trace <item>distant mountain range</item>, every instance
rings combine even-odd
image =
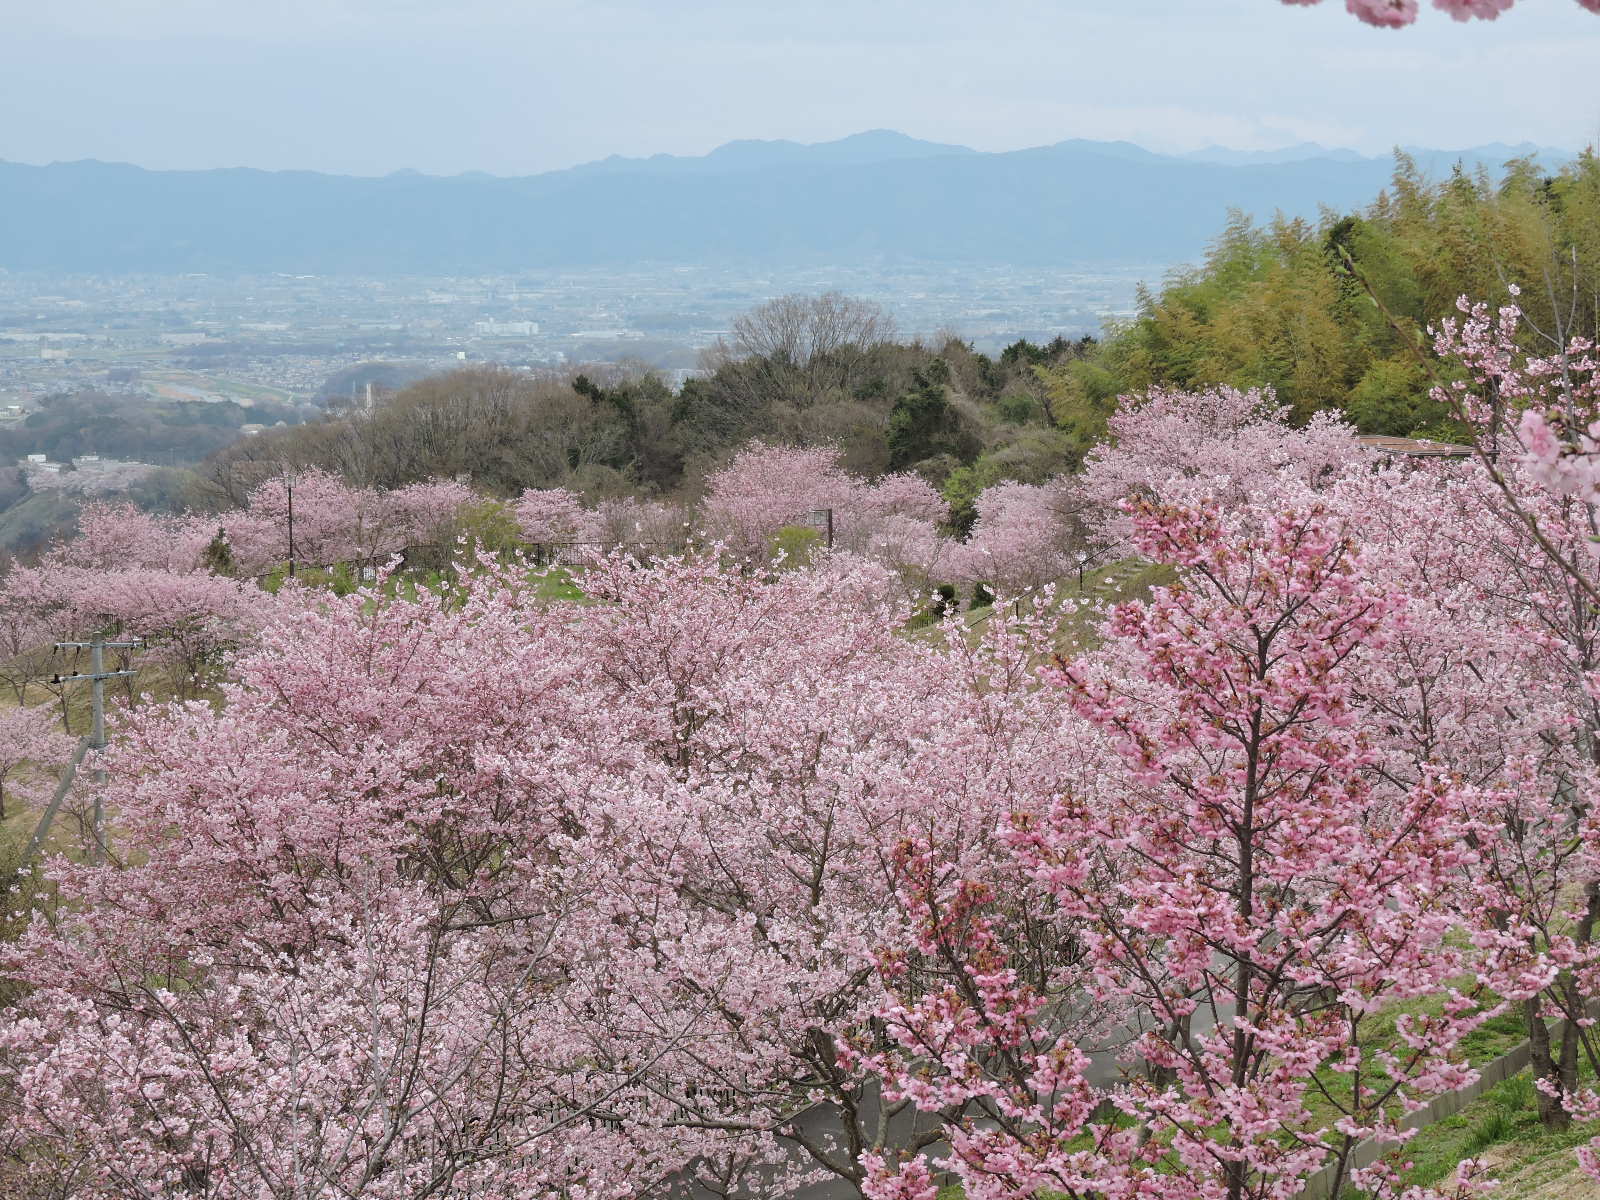
[[[1262,217],[1277,211],[1314,218],[1323,205],[1340,211],[1367,203],[1390,180],[1393,161],[1310,144],[1262,153],[1214,147],[1184,155],[1161,155],[1126,142],[1070,141],[1012,152],[986,153],[878,129],[829,142],[735,141],[702,156],[617,157],[528,177],[500,178],[476,172],[442,178],[403,170],[381,178],[243,169],[156,171],[95,160],[35,166],[0,161],[0,268],[95,273],[139,272],[437,274],[505,272],[525,268],[689,261],[820,262],[868,259],[1039,264],[1176,262],[1196,257],[1235,207]],[[1435,177],[1460,164],[1497,171],[1510,157],[1531,156],[1549,168],[1573,155],[1547,147],[1491,145],[1460,151],[1408,150]]]

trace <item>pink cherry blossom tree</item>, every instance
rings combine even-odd
[[[1235,439],[1208,437],[1203,426],[1183,434],[1184,397],[1172,397],[1150,432],[1177,416],[1168,445],[1190,444],[1192,458],[1208,463],[1201,476],[1144,434],[1095,453],[1108,496],[1118,484],[1171,501],[1213,497],[1238,521],[1255,526],[1287,508],[1320,503],[1365,544],[1365,572],[1375,584],[1410,597],[1410,620],[1392,634],[1383,653],[1369,656],[1355,702],[1390,783],[1418,786],[1431,764],[1443,764],[1493,794],[1501,833],[1481,867],[1482,910],[1498,913],[1501,954],[1526,960],[1531,978],[1546,976],[1545,988],[1524,1002],[1544,1118],[1553,1128],[1565,1125],[1585,1035],[1581,1024],[1554,1018],[1582,1016],[1588,987],[1572,964],[1587,961],[1595,921],[1585,915],[1594,878],[1587,851],[1569,835],[1591,805],[1596,707],[1584,684],[1594,669],[1594,610],[1589,598],[1588,514],[1582,505],[1553,496],[1536,481],[1534,464],[1519,465],[1520,446],[1504,442],[1518,421],[1513,401],[1486,404],[1474,397],[1527,394],[1528,383],[1501,386],[1523,356],[1514,343],[1515,320],[1478,311],[1466,336],[1475,345],[1463,383],[1452,390],[1458,412],[1479,427],[1485,453],[1473,463],[1390,461],[1356,449],[1347,433],[1289,430],[1278,416],[1245,409],[1242,421],[1205,421],[1237,429]]]
[[[596,506],[592,518],[592,528],[598,540],[609,546],[625,546],[642,547],[655,555],[676,553],[682,550],[688,541],[689,525],[687,514],[678,505],[632,497],[604,500]]]
[[[209,686],[225,667],[226,654],[244,644],[259,629],[270,598],[252,583],[194,570],[182,573],[152,568],[108,569],[63,566],[46,563],[36,568],[16,568],[5,582],[4,596],[17,598],[52,641],[82,640],[98,632],[112,631],[144,640],[149,650],[142,661],[171,668],[171,682],[182,695],[193,695]]]
[[[1265,1197],[1288,1194],[1311,1172],[1332,1162],[1343,1183],[1384,1190],[1383,1171],[1345,1173],[1340,1165],[1360,1137],[1401,1137],[1396,1121],[1409,1104],[1471,1078],[1451,1052],[1483,1015],[1450,982],[1468,967],[1470,952],[1448,942],[1479,846],[1496,836],[1487,800],[1434,769],[1417,786],[1392,787],[1373,768],[1376,752],[1357,720],[1355,697],[1364,658],[1404,623],[1404,599],[1366,579],[1363,558],[1329,514],[1314,507],[1236,523],[1216,509],[1144,506],[1134,516],[1140,552],[1180,568],[1180,584],[1115,610],[1103,651],[1060,666],[1059,679],[1081,713],[1113,739],[1124,769],[1096,802],[1071,794],[1016,821],[1015,853],[1083,945],[1096,987],[1143,1012],[1135,1047],[1146,1073],[1105,1081],[1080,1045],[1038,1033],[1054,1012],[1046,997],[1001,964],[991,895],[947,884],[937,895],[912,872],[906,882],[925,919],[915,947],[965,950],[968,984],[919,1001],[899,995],[883,1012],[914,1063],[877,1059],[892,1094],[974,1111],[950,1129],[949,1169],[972,1197],[1077,1196]],[[1439,1015],[1403,1019],[1400,1045],[1369,1047],[1361,1031],[1386,1002],[1443,995]],[[876,1196],[931,1197],[935,1179],[925,1161],[904,1169],[878,1164],[869,1190]],[[1340,1114],[1333,1120],[1311,1107],[1313,1095]],[[884,974],[892,991],[899,957],[889,956]],[[1102,1124],[1102,1103],[1123,1117]]]
[[[202,520],[164,518],[138,510],[130,504],[90,502],[78,512],[78,535],[53,547],[46,561],[67,566],[108,569],[148,568],[182,572],[195,569],[214,528]]]
[[[372,566],[412,545],[452,541],[456,518],[475,495],[466,484],[449,480],[429,480],[391,491],[352,487],[338,477],[317,469],[267,479],[249,494],[246,508],[223,516],[222,526],[241,574],[258,577],[290,558],[292,525],[294,557],[302,564],[325,567],[354,562]]]
[[[492,1197],[560,1192],[645,1195],[687,1169],[715,1188],[797,1184],[793,1158],[860,1186],[862,1153],[891,1147],[913,1118],[909,1102],[879,1107],[866,1072],[840,1058],[841,1038],[873,1033],[873,949],[896,908],[892,843],[907,838],[960,849],[951,866],[984,879],[1001,855],[1002,809],[1038,807],[1059,790],[1092,787],[1103,753],[1062,692],[1034,686],[1047,633],[994,626],[983,644],[915,642],[896,633],[906,614],[883,570],[845,557],[771,579],[698,556],[645,567],[619,554],[588,572],[589,605],[544,605],[521,573],[487,564],[447,596],[277,596],[219,706],[144,707],[124,720],[112,769],[115,865],[99,870],[58,860],[51,868],[71,918],[36,921],[5,969],[31,990],[5,1026],[0,1085],[14,1157],[41,1188],[56,1181],[69,1147],[108,1195],[178,1176],[225,1198],[317,1185],[361,1197],[424,1184]],[[926,1120],[909,1137],[938,1136]]]
[[[1576,1086],[1582,1026],[1552,1023],[1562,1013],[1581,1014],[1587,1001],[1573,973],[1560,967],[1586,955],[1593,922],[1583,917],[1594,875],[1586,850],[1570,836],[1593,797],[1594,704],[1583,687],[1596,646],[1593,613],[1559,566],[1544,556],[1478,462],[1394,466],[1351,473],[1319,494],[1320,501],[1338,507],[1368,547],[1369,572],[1379,584],[1410,596],[1408,621],[1364,674],[1359,704],[1387,779],[1416,783],[1430,763],[1440,763],[1492,794],[1499,837],[1486,845],[1478,870],[1482,910],[1496,912],[1494,938],[1507,958],[1521,956],[1531,973],[1547,975],[1543,990],[1524,1002],[1535,1076],[1551,1088],[1539,1093],[1541,1114],[1552,1128],[1567,1124],[1566,1099]],[[1526,477],[1516,486],[1553,519],[1555,506]],[[1567,543],[1569,554],[1583,555],[1581,538]]]
[[[945,521],[948,516],[948,506],[937,490],[923,478],[911,473],[892,473],[884,476],[860,489],[855,499],[855,509],[863,523],[895,517],[911,519],[932,525]]]
[[[455,537],[457,521],[463,509],[478,498],[468,485],[456,480],[431,479],[382,493],[381,506],[385,513],[391,535],[376,546],[373,556],[385,551],[392,552],[408,545],[452,543]]]
[[[943,534],[933,522],[906,515],[890,514],[872,522],[863,535],[853,540],[856,553],[888,569],[899,583],[907,602],[916,607],[925,605],[939,584],[960,574],[961,548],[954,540]]]
[[[1365,572],[1375,584],[1410,597],[1410,620],[1392,633],[1383,653],[1369,655],[1355,702],[1378,758],[1376,766],[1392,784],[1419,786],[1431,765],[1442,764],[1495,795],[1501,835],[1482,865],[1482,910],[1500,913],[1502,954],[1527,960],[1530,977],[1548,973],[1547,987],[1524,1003],[1545,1120],[1558,1128],[1569,1119],[1563,1106],[1575,1087],[1582,1026],[1556,1017],[1581,1014],[1587,1001],[1579,974],[1535,963],[1583,961],[1594,922],[1583,915],[1592,877],[1586,852],[1567,835],[1592,796],[1594,705],[1584,688],[1594,657],[1593,611],[1581,581],[1562,578],[1572,563],[1585,567],[1586,513],[1552,498],[1506,453],[1486,454],[1476,463],[1389,461],[1357,449],[1346,430],[1290,431],[1277,415],[1244,408],[1242,421],[1208,420],[1184,434],[1184,411],[1207,411],[1170,396],[1149,433],[1176,417],[1167,445],[1188,444],[1207,470],[1200,476],[1138,428],[1146,414],[1130,414],[1137,436],[1096,452],[1096,469],[1138,493],[1186,503],[1196,496],[1215,498],[1238,521],[1255,527],[1287,508],[1324,505],[1365,545]],[[1236,440],[1207,436],[1204,425],[1234,426]],[[1499,355],[1509,368],[1515,347]]]
[[[1063,579],[1076,570],[1076,553],[1096,554],[1100,543],[1080,518],[1086,506],[1081,490],[1072,480],[1060,478],[1038,486],[1008,481],[986,488],[975,501],[978,517],[967,542],[953,548],[949,556],[951,575],[968,582],[982,582],[1000,593],[1013,594]]]
[[[18,707],[0,709],[0,821],[4,821],[8,813],[8,800],[14,809],[17,801],[26,804],[37,799],[43,789],[54,786],[55,781],[51,773],[64,764],[73,751],[73,741],[58,730],[55,715],[44,707]]]
[[[357,556],[362,509],[371,506],[376,495],[369,490],[351,488],[338,477],[319,470],[297,471],[291,480],[278,475],[263,482],[250,493],[246,509],[224,518],[224,527],[243,574],[257,575],[291,558],[290,513],[292,505],[293,556],[301,563],[327,566]]]
[[[727,467],[707,477],[708,492],[700,508],[701,533],[749,558],[764,558],[772,553],[778,533],[786,527],[820,521],[822,513],[830,514],[834,547],[890,567],[909,596],[925,600],[932,582],[957,561],[955,544],[939,527],[948,514],[944,501],[930,484],[913,474],[890,474],[872,483],[849,475],[840,464],[840,453],[832,447],[800,448],[769,446],[756,441],[741,451]]]
[[[594,514],[585,508],[580,497],[567,488],[530,489],[522,493],[515,506],[515,513],[523,537],[530,542],[544,544],[595,540]]]
[[[221,711],[198,705],[143,710],[123,723],[110,786],[118,861],[101,870],[59,860],[53,868],[72,919],[37,921],[4,965],[31,990],[5,1024],[0,1103],[7,1108],[7,1168],[36,1183],[109,1198],[164,1188],[213,1197],[586,1194],[621,1197],[714,1149],[715,1133],[670,1128],[641,1078],[695,1023],[705,1003],[669,977],[638,973],[597,895],[583,811],[566,803],[564,761],[607,766],[561,735],[567,704],[550,702],[572,676],[563,618],[538,634],[525,580],[497,574],[464,598],[325,597],[304,606],[277,601],[259,646],[243,659]],[[629,1016],[661,1016],[647,1034]]]
[[[1519,342],[1524,322],[1512,287],[1512,300],[1494,312],[1463,297],[1457,302],[1463,317],[1442,319],[1434,335],[1437,353],[1460,363],[1466,375],[1436,388],[1436,397],[1447,402],[1475,430],[1481,463],[1500,486],[1507,506],[1536,537],[1540,524],[1518,495],[1513,475],[1500,465],[1501,454],[1508,454],[1531,478],[1557,497],[1569,497],[1591,512],[1600,499],[1600,353],[1592,340],[1581,336],[1556,337],[1547,354],[1529,354]],[[1547,551],[1562,557],[1554,543]]]
[[[839,450],[829,447],[804,448],[770,445],[757,441],[742,449],[727,466],[706,476],[706,495],[700,506],[700,520],[706,535],[747,556],[765,556],[773,538],[784,527],[805,523],[812,510],[833,509],[837,534],[854,508],[861,484],[841,468]]]
[[[1473,432],[1478,457],[1432,501],[1433,535],[1414,534],[1413,562],[1430,564],[1445,604],[1433,641],[1457,641],[1455,669],[1435,671],[1434,700],[1461,707],[1454,697],[1498,697],[1499,720],[1479,723],[1469,739],[1500,752],[1505,775],[1521,784],[1506,790],[1502,835],[1485,865],[1498,889],[1497,905],[1508,953],[1521,949],[1531,973],[1545,972],[1546,987],[1525,1003],[1542,1119],[1560,1129],[1591,1103],[1578,1089],[1579,1057],[1597,1052],[1583,1019],[1597,994],[1595,931],[1600,924],[1600,879],[1590,818],[1600,774],[1600,707],[1596,701],[1600,564],[1594,555],[1595,493],[1586,487],[1583,430],[1596,395],[1591,347],[1584,340],[1557,342],[1544,356],[1524,350],[1521,315],[1513,302],[1495,312],[1461,300],[1462,318],[1440,322],[1435,349],[1460,367],[1458,377],[1435,392]],[[1461,762],[1484,764],[1482,750],[1459,755]],[[1458,665],[1470,654],[1470,675]]]
[[[1102,534],[1112,543],[1125,542],[1132,526],[1120,506],[1128,497],[1158,497],[1169,502],[1191,502],[1207,497],[1234,510],[1245,507],[1251,496],[1292,480],[1305,485],[1339,473],[1355,461],[1366,460],[1352,428],[1332,414],[1318,413],[1304,429],[1290,426],[1287,407],[1278,405],[1271,390],[1221,387],[1196,392],[1156,389],[1142,396],[1124,397],[1108,423],[1109,440],[1089,452],[1083,476],[1085,498],[1100,507]]]
[[[0,581],[0,680],[4,680],[18,706],[27,701],[30,687],[49,677],[53,672],[50,653],[53,634],[37,608],[34,595],[13,585],[8,579]]]
[[[904,1139],[924,1145],[940,1132],[902,1099],[880,1109],[859,1062],[841,1058],[843,1040],[875,1037],[872,954],[881,931],[906,919],[897,912],[893,845],[904,839],[953,849],[952,867],[985,876],[1000,862],[1004,811],[1033,807],[1062,787],[1090,788],[1104,757],[1091,730],[1069,716],[1064,695],[1036,687],[1033,668],[1049,641],[1047,628],[994,624],[976,646],[951,629],[948,641],[929,645],[896,634],[905,610],[885,602],[879,580],[837,557],[812,570],[764,579],[693,560],[641,571],[613,562],[590,572],[585,586],[604,603],[583,609],[573,631],[602,669],[603,691],[585,710],[607,715],[585,744],[623,743],[605,754],[614,765],[640,746],[646,755],[626,776],[609,767],[606,828],[617,830],[616,855],[633,881],[611,905],[637,913],[637,935],[708,991],[724,980],[692,1043],[663,1061],[660,1089],[681,1104],[682,1119],[746,1131],[754,1150],[772,1139],[802,1147],[808,1161],[858,1187],[866,1180],[861,1158]]]

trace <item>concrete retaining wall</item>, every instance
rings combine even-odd
[[[1528,1068],[1531,1061],[1531,1043],[1525,1040],[1509,1051],[1479,1067],[1479,1078],[1473,1083],[1436,1098],[1425,1107],[1404,1118],[1401,1123],[1405,1129],[1422,1129],[1457,1113],[1492,1087]],[[1350,1170],[1369,1166],[1395,1147],[1395,1142],[1370,1139],[1357,1144],[1351,1152],[1346,1169],[1346,1180]],[[1335,1168],[1330,1166],[1309,1177],[1300,1195],[1303,1200],[1337,1200],[1331,1197]],[[1552,1041],[1559,1041],[1565,1021],[1552,1025]]]

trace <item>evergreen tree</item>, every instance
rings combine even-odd
[[[215,536],[202,551],[201,560],[204,569],[216,575],[232,577],[235,573],[236,567],[231,548],[225,530],[219,527]]]
[[[948,366],[943,359],[934,359],[927,367],[913,372],[911,388],[900,396],[890,413],[887,434],[890,470],[899,471],[942,454],[955,454],[958,458],[959,418],[949,401],[946,385],[949,377]]]

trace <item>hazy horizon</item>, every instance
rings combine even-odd
[[[1307,141],[1377,156],[1402,143],[1451,150],[1500,141],[1577,149],[1600,136],[1600,19],[1566,0],[1526,0],[1495,22],[1456,23],[1430,8],[1406,31],[1374,30],[1351,19],[1337,0],[1297,9],[1269,0],[1209,0],[1204,6],[1160,0],[999,0],[980,15],[949,0],[882,0],[872,6],[820,0],[802,14],[711,0],[679,3],[465,0],[446,11],[418,0],[287,0],[246,10],[194,0],[0,0],[10,53],[0,101],[13,120],[0,126],[0,158],[32,164],[93,158],[161,169],[241,166],[377,176],[408,168],[431,174],[525,175],[618,155],[701,154],[734,139],[827,141],[868,129],[891,128],[915,137],[997,152],[1073,139],[1126,140],[1167,154],[1203,148],[1271,149]],[[1538,79],[1538,87],[1485,87],[1498,79]]]
[[[245,162],[210,168],[177,167],[153,168],[143,163],[133,163],[122,160],[66,159],[40,160],[29,162],[0,155],[0,162],[10,162],[25,166],[44,166],[87,161],[106,161],[151,170],[221,170],[234,169],[280,171],[304,171],[313,169],[289,167],[259,168]],[[1168,153],[1179,155],[1210,150],[1245,153],[1268,153],[1315,145],[1329,154],[1355,150],[1353,147],[1324,145],[1305,142],[1293,142],[1280,145],[1246,148],[1213,143],[1190,151],[1162,152],[1147,146],[1140,147],[1157,154]],[[800,142],[794,139],[766,138],[743,138],[721,143],[702,152],[675,156],[680,157],[704,157],[722,148],[741,143],[808,145],[828,144],[859,136],[885,133],[914,137],[899,130],[863,129],[836,139],[826,139],[817,143]],[[515,178],[475,168],[467,168],[460,172],[425,172],[407,164],[384,172],[313,172],[365,178],[381,178],[394,175],[417,174],[443,178],[459,175],[490,175],[496,178]],[[626,155],[614,153],[546,169],[560,171],[613,159],[644,161],[650,158],[668,156],[672,152],[654,152],[654,154]],[[1593,139],[1587,146],[1557,146],[1537,144],[1539,149],[1575,155],[1596,144]],[[1409,148],[1448,152],[1470,150],[1478,147],[1463,145],[1420,147],[1413,145]],[[1397,144],[1385,151],[1365,152],[1366,157],[1380,159],[1403,147]],[[1117,141],[1139,146],[1126,139],[1083,139],[1111,146]],[[915,139],[937,145],[940,139],[923,138]],[[978,151],[982,153],[1006,153],[1010,151]],[[1031,146],[1012,148],[1018,150],[1037,148]],[[1040,148],[1055,143],[1039,143]],[[1527,142],[1508,145],[1534,144]],[[1064,137],[1057,142],[1071,140]],[[963,149],[978,150],[970,146]]]

